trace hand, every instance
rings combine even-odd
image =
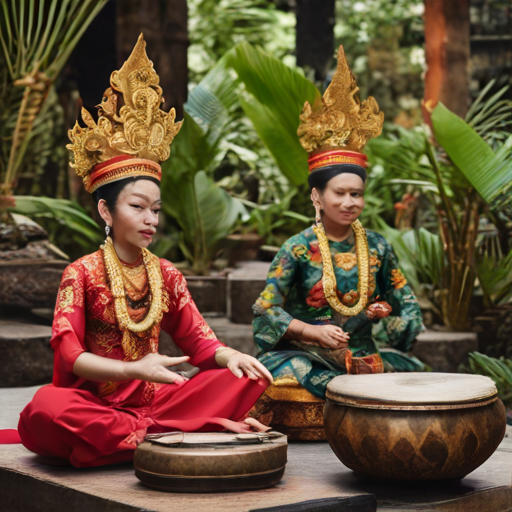
[[[388,303],[383,301],[384,302],[377,302],[372,304],[367,308],[366,313],[367,317],[371,320],[375,319],[379,319],[387,317],[392,312],[392,307]]]
[[[243,353],[238,352],[231,356],[227,364],[227,366],[236,377],[240,378],[245,374],[250,380],[257,380],[260,378],[266,378],[271,385],[273,382],[273,377],[267,368],[255,358]]]
[[[337,349],[341,349],[345,348],[350,338],[348,334],[339,327],[334,325],[308,325],[304,330],[304,334],[310,339],[319,343],[323,348]]]
[[[145,356],[141,359],[137,361],[128,363],[129,367],[128,373],[130,379],[138,379],[150,382],[161,383],[169,383],[182,384],[187,380],[182,376],[165,368],[168,366],[173,366],[189,361],[189,356],[177,357],[170,357],[160,354],[152,353]]]

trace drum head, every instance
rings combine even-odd
[[[367,406],[390,405],[418,407],[431,405],[450,406],[469,404],[482,405],[497,398],[497,390],[495,384],[490,378],[478,375],[441,373],[393,373],[358,375],[345,375],[336,377],[328,384],[326,397],[335,402],[363,407]]]

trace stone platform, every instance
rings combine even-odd
[[[419,484],[381,481],[355,474],[340,463],[326,443],[297,443],[289,445],[288,462],[282,482],[273,488],[258,491],[203,494],[170,494],[146,488],[136,479],[132,465],[128,464],[89,469],[79,469],[46,466],[33,454],[20,445],[0,445],[0,509],[4,512],[30,511],[39,512],[73,511],[78,512],[129,512],[178,510],[200,512],[296,512],[359,512],[384,511],[503,512],[512,510],[512,439],[506,438],[492,457],[481,467],[461,481],[437,482]],[[18,414],[37,388],[0,389],[0,428],[12,428],[16,426]]]

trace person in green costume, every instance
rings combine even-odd
[[[265,287],[253,307],[254,316],[253,331],[259,359],[270,371],[275,379],[292,377],[315,396],[323,398],[329,381],[339,374],[378,373],[384,371],[424,371],[424,365],[417,359],[406,354],[423,327],[419,305],[398,264],[398,260],[389,242],[380,234],[363,228],[357,219],[363,211],[366,156],[361,152],[368,139],[382,133],[383,115],[372,97],[362,103],[354,96],[358,89],[340,46],[337,71],[324,95],[322,108],[315,110],[306,102],[298,132],[302,146],[311,154],[309,159],[311,198],[317,213],[317,223],[286,241],[272,262]],[[374,325],[383,321],[389,347],[379,349],[372,334]]]

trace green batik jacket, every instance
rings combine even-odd
[[[356,358],[380,352],[388,371],[418,371],[423,369],[423,363],[402,353],[411,350],[412,343],[422,329],[422,315],[417,301],[398,265],[398,260],[391,246],[384,237],[372,231],[366,230],[369,248],[370,274],[367,306],[375,302],[387,302],[392,308],[391,315],[383,320],[390,348],[378,350],[372,334],[373,327],[378,321],[368,319],[364,310],[356,316],[346,317],[334,312],[329,306],[324,296],[322,281],[322,260],[316,236],[311,227],[287,240],[272,262],[267,278],[267,285],[253,307],[255,318],[253,324],[254,339],[258,349],[258,358],[273,374],[275,378],[294,375],[301,384],[317,396],[324,396],[327,382],[337,375],[345,373],[344,365],[340,364],[332,350],[321,348],[316,344],[282,339],[291,321],[297,319],[313,325],[334,324],[339,326],[350,335],[349,348]],[[350,307],[358,303],[358,267],[353,233],[347,240],[340,242],[328,241],[336,276],[338,297],[343,304]]]

